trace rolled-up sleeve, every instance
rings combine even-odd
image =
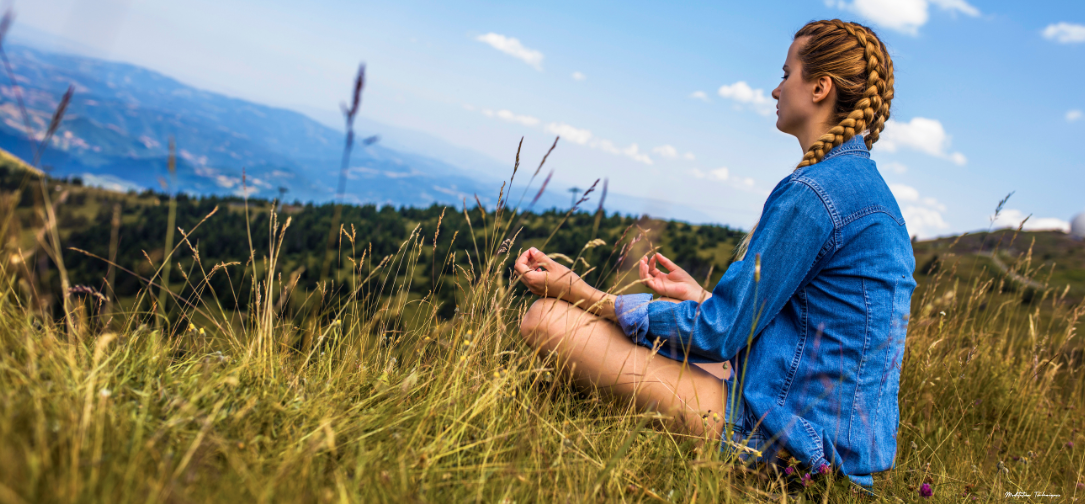
[[[652,301],[653,296],[649,294],[629,294],[616,296],[614,304],[616,317],[621,328],[633,341],[639,342],[647,335],[649,323],[648,314],[648,306]]]
[[[829,210],[812,187],[798,181],[788,180],[780,184],[768,198],[762,216],[744,259],[732,264],[712,291],[712,297],[700,304],[691,300],[678,303],[656,301],[647,305],[647,339],[663,339],[672,347],[686,349],[690,357],[697,356],[719,362],[731,359],[774,318],[809,275],[820,257],[833,247],[833,221]],[[756,258],[760,257],[760,280],[755,280]]]

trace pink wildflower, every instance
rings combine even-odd
[[[933,491],[931,487],[928,483],[923,483],[919,490],[920,496],[924,498],[928,498],[933,495]]]
[[[784,469],[785,474],[790,476],[791,475],[794,473],[794,468],[789,466]]]
[[[821,474],[828,474],[831,470],[829,465],[824,463],[819,466],[818,471]]]

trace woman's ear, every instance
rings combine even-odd
[[[823,76],[818,78],[814,85],[812,92],[812,102],[817,104],[827,99],[834,89],[834,84],[831,78],[827,76]]]

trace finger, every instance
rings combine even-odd
[[[663,266],[672,272],[680,268],[674,263],[669,259],[664,256],[660,253],[657,253],[655,256]]]
[[[545,254],[534,247],[531,247],[527,252],[530,256],[532,262],[532,266],[537,267],[541,266],[547,269],[551,268],[553,261]]]
[[[657,267],[658,263],[658,252],[649,260],[648,264],[649,268],[649,272],[652,276],[656,277],[665,276]]]
[[[649,272],[646,258],[642,258],[639,262],[638,266],[639,272],[639,277],[643,280],[648,280],[652,278]]]
[[[517,273],[523,275],[533,270],[533,269],[529,264],[530,254],[530,250],[524,252],[515,260],[514,264],[514,268]]]

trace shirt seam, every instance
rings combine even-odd
[[[834,230],[838,229],[841,225],[841,221],[839,213],[831,198],[829,198],[828,193],[815,181],[808,177],[800,176],[794,179],[795,182],[805,185],[811,189],[823,204],[828,214],[833,225]]]
[[[849,445],[853,445],[853,437],[855,426],[857,410],[859,404],[860,392],[863,379],[863,369],[869,357],[868,353],[870,342],[870,336],[871,314],[870,301],[865,279],[861,279],[860,282],[862,288],[865,312],[864,323],[864,335],[862,351],[856,375],[855,390],[853,394],[851,411],[849,415],[848,424],[848,439]]]
[[[899,225],[905,225],[904,219],[899,218],[891,212],[889,208],[880,204],[873,204],[858,210],[841,219],[841,226],[846,226],[863,217],[877,213],[883,213],[887,215]]]
[[[805,292],[805,287],[802,287],[794,293],[799,296],[801,300],[801,311],[800,336],[797,344],[798,348],[794,355],[782,388],[776,403],[780,406],[784,405],[795,377],[800,366],[805,349],[805,343],[808,336],[808,297]]]

